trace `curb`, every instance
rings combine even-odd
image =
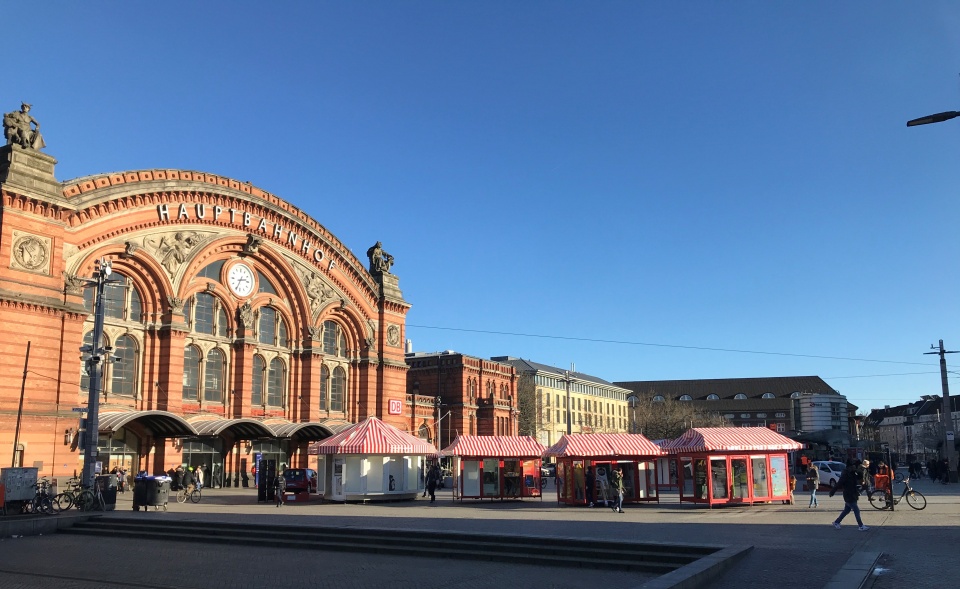
[[[859,589],[869,577],[882,553],[883,552],[855,552],[834,576],[824,587],[824,589]]]
[[[725,571],[745,556],[753,549],[753,545],[743,545],[741,546],[730,546],[710,555],[704,556],[695,561],[676,570],[661,576],[642,585],[640,589],[695,589],[718,577]]]

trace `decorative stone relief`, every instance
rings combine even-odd
[[[49,275],[49,265],[52,240],[48,237],[40,236],[14,230],[12,236],[11,268]]]
[[[79,295],[83,293],[83,288],[86,283],[86,279],[82,277],[64,272],[64,278],[65,282],[64,293],[70,295]]]
[[[124,252],[121,256],[127,258],[133,257],[140,248],[138,244],[132,241],[127,241],[123,244],[125,245]]]
[[[369,318],[367,321],[369,329],[369,332],[365,340],[368,348],[372,348],[375,344],[376,338],[377,325],[375,321]]]
[[[392,324],[387,327],[387,344],[394,347],[398,347],[400,344],[400,329],[398,325]]]
[[[335,290],[323,279],[322,275],[302,268],[297,265],[296,270],[304,285],[307,295],[310,300],[311,309],[315,311],[323,305],[327,301],[333,298],[336,294]]]
[[[168,302],[171,308],[174,313],[182,313],[184,306],[185,302],[183,299],[173,296],[168,296]]]
[[[315,326],[308,326],[306,329],[308,335],[312,340],[316,341],[320,341],[322,338],[322,328]]]
[[[246,330],[251,330],[252,332],[254,321],[254,311],[252,305],[247,301],[239,310],[239,316],[241,323]]]
[[[243,248],[244,253],[249,254],[257,253],[259,248],[263,242],[263,238],[253,234],[247,234],[247,241]]]
[[[171,278],[175,277],[179,268],[201,241],[211,234],[193,231],[179,231],[160,236],[148,236],[143,239],[144,248],[157,258],[168,273]]]

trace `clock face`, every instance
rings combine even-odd
[[[238,296],[245,297],[252,294],[254,286],[254,277],[253,272],[246,264],[237,264],[230,268],[228,275],[228,285],[233,292]]]

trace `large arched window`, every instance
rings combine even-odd
[[[185,400],[197,401],[199,397],[200,370],[201,354],[197,347],[190,345],[185,348],[184,355],[183,381],[182,398]]]
[[[254,355],[252,367],[252,379],[251,402],[251,406],[258,406],[263,405],[264,399],[263,395],[266,375],[265,364],[264,359],[259,355]]]
[[[325,321],[323,325],[323,348],[324,354],[331,356],[340,357],[344,356],[343,350],[345,349],[345,339],[342,335],[340,326],[336,323],[332,321]]]
[[[136,370],[138,362],[138,350],[136,340],[127,334],[116,339],[114,353],[118,359],[112,365],[111,392],[115,395],[134,396],[136,392]]]
[[[204,401],[217,402],[221,402],[223,398],[223,389],[224,381],[225,361],[223,352],[218,349],[212,349],[207,353],[204,380]]]
[[[321,371],[319,397],[319,408],[322,412],[327,410],[327,399],[329,391],[330,372],[327,366],[322,366]]]
[[[140,296],[136,289],[124,275],[114,272],[111,277],[125,279],[118,282],[109,282],[104,285],[103,300],[105,318],[109,318],[133,321],[141,321],[142,305]],[[94,309],[94,299],[96,292],[95,287],[84,288],[84,303],[88,312],[93,313]]]
[[[330,391],[330,411],[340,412],[344,411],[344,395],[346,387],[346,376],[344,370],[340,367],[334,368]]]
[[[218,305],[215,297],[208,293],[198,293],[196,296],[196,303],[194,309],[194,331],[205,334],[213,335],[215,332],[215,317]]]
[[[283,361],[278,358],[273,358],[270,363],[267,378],[267,405],[275,407],[283,406],[283,398],[285,387],[285,367]]]
[[[259,328],[259,342],[269,345],[275,345],[277,315],[276,310],[271,307],[263,307],[260,309]]]

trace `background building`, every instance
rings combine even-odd
[[[873,443],[873,450],[888,449],[902,461],[912,457],[923,462],[932,458],[941,458],[945,436],[945,420],[942,414],[943,397],[935,395],[924,395],[920,400],[909,404],[894,406],[886,406],[882,409],[873,409],[864,421],[864,436]],[[952,431],[960,431],[960,398],[950,396]],[[960,449],[960,440],[954,440],[956,449]]]
[[[717,413],[733,426],[766,427],[800,440],[843,446],[851,446],[850,423],[857,409],[818,376],[786,377],[620,382],[616,384],[629,390],[630,394],[655,400],[669,399],[693,403],[704,411]]]
[[[517,435],[517,375],[515,369],[508,364],[449,351],[431,353],[411,352],[406,354],[408,399],[433,404],[433,418],[416,417],[412,428],[422,437],[431,441],[438,440],[437,447],[442,449],[450,445],[458,435]]]
[[[534,435],[539,442],[549,447],[567,432],[567,425],[569,416],[571,433],[607,433],[628,431],[627,396],[630,391],[593,376],[510,356],[498,356],[491,359],[515,367],[522,383],[521,388],[527,387],[529,391],[520,390],[520,395],[530,394],[531,432],[520,432],[526,435]],[[567,403],[569,394],[570,411],[568,416]]]

